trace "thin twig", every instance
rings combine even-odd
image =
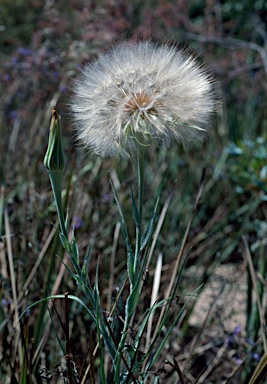
[[[185,34],[189,39],[193,39],[200,42],[207,43],[212,43],[224,45],[230,47],[238,47],[253,50],[257,52],[258,52],[261,57],[264,67],[266,73],[267,75],[267,52],[264,48],[257,44],[252,42],[248,42],[238,39],[231,38],[211,37],[200,35],[198,35],[190,32]]]

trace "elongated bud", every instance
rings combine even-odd
[[[60,125],[60,117],[57,112],[55,107],[52,112],[52,116],[50,128],[49,139],[47,151],[44,160],[44,164],[49,172],[59,171],[63,171],[64,169],[65,162],[64,158],[64,154],[62,144]]]

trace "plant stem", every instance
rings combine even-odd
[[[137,155],[137,160],[138,182],[138,207],[139,221],[136,227],[136,244],[135,251],[133,275],[136,276],[140,259],[141,242],[142,236],[142,228],[143,208],[144,186],[144,151],[143,147],[140,145],[138,146]]]
[[[125,317],[124,326],[119,344],[117,351],[117,355],[116,359],[115,368],[114,383],[119,383],[121,371],[121,364],[122,356],[129,327],[131,321],[132,313],[134,313],[134,309],[130,306],[129,300],[132,299],[133,290],[136,288],[136,284],[140,285],[140,278],[138,268],[140,261],[140,254],[142,242],[142,223],[143,211],[144,189],[144,150],[142,145],[137,145],[137,166],[138,188],[138,200],[137,205],[138,217],[138,221],[136,224],[136,239],[134,260],[133,271],[133,280],[130,286],[130,294],[127,301],[125,313]]]

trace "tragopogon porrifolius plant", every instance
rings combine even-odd
[[[112,314],[104,314],[98,287],[98,271],[93,287],[88,277],[89,256],[85,256],[81,262],[74,234],[70,243],[67,219],[62,207],[61,197],[64,157],[61,145],[60,118],[54,109],[52,118],[48,150],[45,159],[45,165],[49,173],[58,212],[60,227],[59,235],[63,245],[68,253],[74,269],[69,271],[91,304],[85,308],[98,329],[98,342],[100,354],[100,371],[102,383],[145,383],[154,363],[179,317],[169,326],[167,334],[156,346],[157,338],[167,317],[169,305],[175,293],[176,284],[164,302],[166,309],[159,321],[158,326],[141,359],[138,353],[142,339],[146,333],[148,324],[156,308],[162,306],[163,302],[153,301],[144,316],[134,340],[129,339],[129,332],[139,303],[145,269],[153,251],[152,237],[158,223],[159,214],[157,210],[160,196],[156,197],[155,205],[148,225],[144,228],[143,220],[144,182],[146,176],[145,155],[151,145],[165,148],[176,142],[191,142],[202,138],[208,126],[208,120],[214,106],[211,79],[192,57],[174,47],[157,45],[149,42],[123,44],[102,55],[94,62],[86,66],[75,84],[71,107],[77,129],[77,136],[92,153],[105,157],[111,156],[116,158],[127,157],[134,163],[133,172],[136,172],[136,185],[132,185],[132,210],[135,227],[135,242],[130,237],[126,220],[114,188],[114,194],[120,217],[124,236],[127,256],[127,268],[124,279],[130,284],[123,315],[123,329],[119,339],[115,339],[113,331],[116,321]],[[104,351],[109,351],[111,361],[109,372],[105,372],[103,360]]]

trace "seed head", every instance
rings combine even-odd
[[[76,83],[74,90],[75,95],[72,101],[72,109],[77,127],[77,136],[89,149],[104,157],[109,156],[127,155],[135,149],[137,144],[146,146],[153,142],[160,146],[168,147],[172,141],[191,141],[200,138],[206,130],[207,122],[210,113],[213,109],[213,98],[211,81],[208,75],[198,66],[193,58],[173,47],[156,45],[150,42],[124,44],[116,47],[108,53],[102,55],[93,63],[85,67],[80,78]]]

